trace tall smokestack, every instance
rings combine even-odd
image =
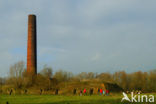
[[[36,28],[36,16],[34,15],[29,15],[28,18],[28,35],[27,50],[27,72],[30,76],[31,75],[37,74],[37,36],[36,31],[37,33]]]

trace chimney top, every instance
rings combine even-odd
[[[36,17],[36,15],[34,14],[30,14],[27,16],[32,16]]]

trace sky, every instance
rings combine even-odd
[[[10,66],[17,62],[23,60],[26,64],[27,48],[27,30],[28,14],[35,14],[37,17],[37,50],[38,72],[42,69],[45,64],[53,68],[54,72],[60,69],[67,71],[75,73],[86,72],[108,72],[112,73],[118,71],[124,70],[127,72],[133,72],[141,70],[144,71],[148,71],[156,68],[156,5],[156,0],[0,0],[0,60],[0,76],[7,76],[9,71]]]

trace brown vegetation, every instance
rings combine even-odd
[[[28,89],[32,92],[36,90],[38,94],[39,93],[54,92],[56,89],[61,90],[63,90],[59,92],[66,93],[70,91],[70,92],[74,89],[80,90],[84,88],[88,89],[92,88],[96,90],[101,87],[102,88],[110,89],[110,91],[117,91],[117,90],[121,91],[122,89],[126,91],[140,90],[143,92],[156,92],[156,70],[153,70],[148,72],[144,72],[140,71],[131,73],[126,73],[125,71],[115,72],[114,74],[106,73],[101,73],[99,74],[91,72],[82,72],[78,74],[74,75],[73,73],[60,70],[54,73],[53,72],[52,68],[45,65],[41,71],[35,76],[27,75],[24,63],[25,62],[21,61],[11,66],[10,69],[9,76],[6,78],[0,78],[0,92],[6,93],[12,89],[14,90],[11,92],[15,92],[14,89],[17,92],[22,93],[26,93]]]

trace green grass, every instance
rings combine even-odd
[[[124,102],[122,103],[121,102],[122,95],[118,94],[119,95],[109,96],[102,96],[98,95],[88,96],[70,96],[56,95],[58,96],[52,95],[10,95],[12,96],[8,95],[0,95],[0,104],[6,104],[7,100],[9,103],[10,104],[132,104],[133,103]],[[138,103],[141,104],[147,104],[145,103]],[[133,104],[136,104],[134,102]]]

